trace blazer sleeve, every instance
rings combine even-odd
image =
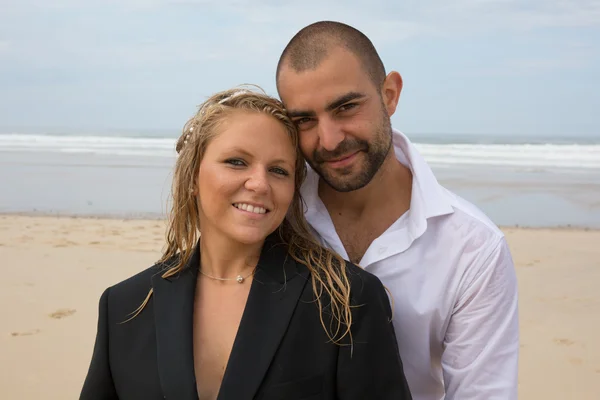
[[[91,361],[83,386],[79,399],[82,400],[118,400],[110,369],[109,357],[108,308],[108,303],[109,289],[106,289],[101,296],[99,303],[99,313],[96,338]]]
[[[339,400],[362,400],[366,399],[391,400],[411,400],[412,398],[404,373],[394,329],[391,321],[392,315],[389,299],[385,290],[379,279],[373,275],[361,275],[362,281],[360,285],[353,285],[353,305],[357,306],[353,311],[352,345],[344,345],[340,347],[338,359],[337,391]]]

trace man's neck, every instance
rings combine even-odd
[[[343,214],[345,218],[361,219],[375,215],[381,218],[390,215],[402,214],[410,208],[410,203],[412,187],[412,172],[397,160],[392,149],[380,169],[367,186],[351,192],[337,192],[320,179],[318,191],[319,196],[330,213]]]

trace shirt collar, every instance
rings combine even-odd
[[[413,177],[413,181],[411,197],[411,204],[408,214],[406,234],[404,242],[406,248],[427,230],[427,219],[449,214],[454,211],[451,198],[447,191],[439,184],[432,171],[416,148],[404,134],[393,128],[392,133],[394,150],[397,159],[411,170]],[[307,177],[302,186],[301,192],[305,205],[305,215],[308,221],[324,240],[331,245],[337,242],[335,230],[326,229],[326,226],[332,224],[331,219],[324,205],[318,196],[318,188],[319,176],[309,165]]]
[[[421,205],[423,209],[423,213],[422,217],[426,219],[442,215],[448,214],[453,212],[452,201],[447,192],[438,182],[433,172],[416,148],[404,134],[398,130],[393,129],[393,145],[397,159],[411,170],[413,177],[413,183],[411,205],[415,199],[415,195],[419,196],[417,203]]]

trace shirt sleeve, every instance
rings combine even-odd
[[[445,400],[517,400],[519,336],[518,315],[518,293],[516,273],[511,255],[504,237],[482,250],[481,257],[470,266],[474,272],[466,279],[453,311],[445,337],[442,364],[446,395]]]

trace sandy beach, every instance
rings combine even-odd
[[[96,326],[98,298],[105,288],[147,267],[159,258],[164,236],[164,222],[157,220],[128,220],[0,215],[0,269],[2,276],[0,287],[0,384],[5,399],[77,399],[90,359]],[[521,332],[520,399],[562,399],[594,400],[600,397],[600,264],[600,231],[567,229],[535,229],[505,228],[515,261],[519,280]]]

